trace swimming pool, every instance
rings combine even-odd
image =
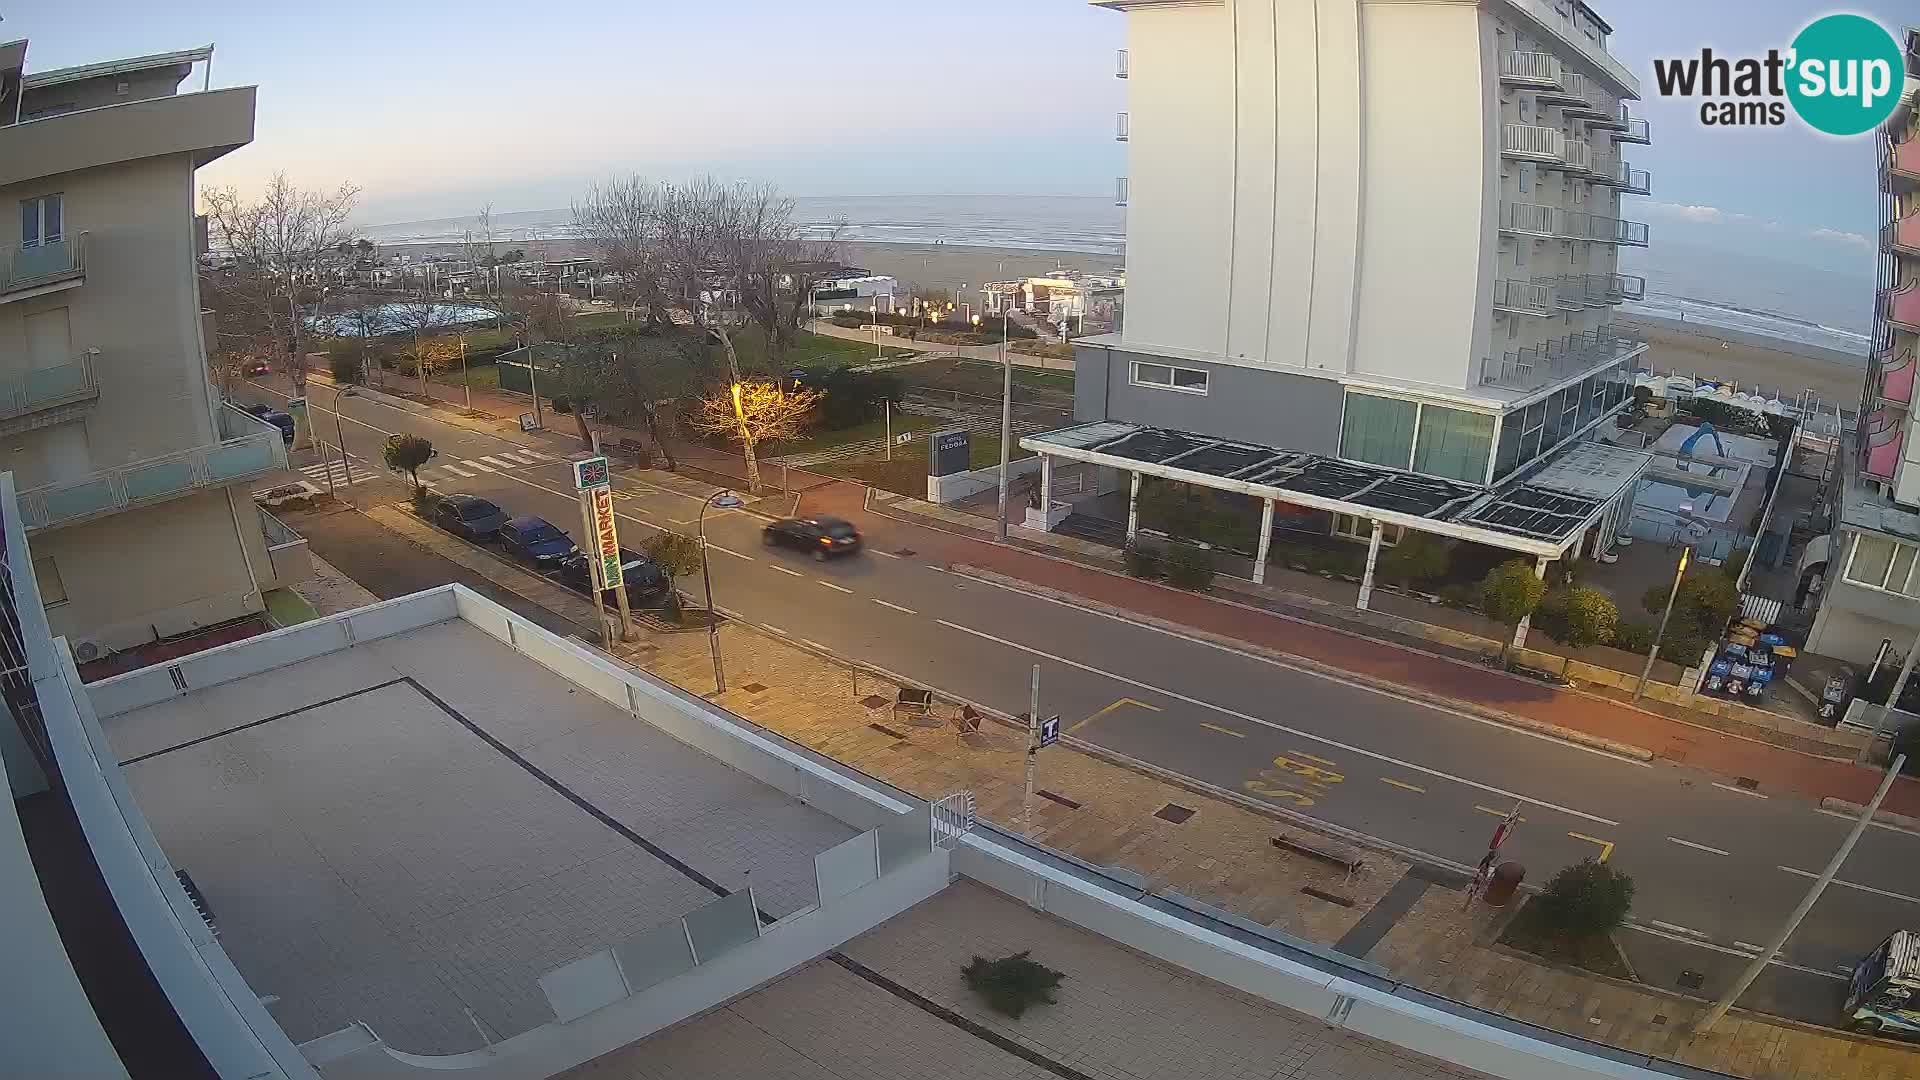
[[[1662,521],[1676,517],[1683,505],[1689,506],[1692,516],[1714,522],[1726,522],[1730,514],[1736,496],[1725,494],[1713,489],[1676,484],[1661,480],[1647,480],[1641,482],[1635,497],[1635,517],[1639,519],[1646,511],[1656,511]],[[1712,474],[1736,471],[1716,468]]]

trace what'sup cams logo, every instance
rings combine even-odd
[[[1801,30],[1787,50],[1769,49],[1764,57],[1726,58],[1704,47],[1698,57],[1654,60],[1655,81],[1661,97],[1700,98],[1699,114],[1702,125],[1721,127],[1785,125],[1788,105],[1809,127],[1833,136],[1853,136],[1875,129],[1892,114],[1904,84],[1905,65],[1897,39],[1873,20],[1854,14],[1832,14],[1816,20]]]

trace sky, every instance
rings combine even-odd
[[[331,0],[326,4],[276,5],[250,0],[89,0],[0,0],[0,39],[30,38],[29,71],[214,42],[213,86],[260,85],[256,142],[202,171],[202,182],[250,188],[282,169],[304,186],[359,185],[359,221],[370,224],[467,214],[488,200],[501,212],[567,206],[590,181],[621,170],[667,179],[703,174],[772,181],[794,195],[946,194],[1106,194],[1125,169],[1125,147],[1111,140],[1112,113],[1125,108],[1126,83],[1112,77],[1113,51],[1125,45],[1125,17],[1075,0],[982,0],[826,6],[781,0],[505,3],[494,0]],[[1874,152],[1870,139],[1832,140],[1799,126],[1741,131],[1702,128],[1693,105],[1655,95],[1651,58],[1696,55],[1703,44],[1739,56],[1784,46],[1807,20],[1835,9],[1802,0],[1592,0],[1616,29],[1612,51],[1641,79],[1654,145],[1628,148],[1631,163],[1653,173],[1653,197],[1625,200],[1629,215],[1653,223],[1656,238],[1685,247],[1790,257],[1829,269],[1865,272],[1872,264]],[[1908,0],[1859,0],[1848,7],[1893,28],[1919,19]]]

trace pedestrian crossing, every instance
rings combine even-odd
[[[364,463],[342,462],[336,458],[299,467],[298,471],[323,488],[333,488],[371,481],[379,475]]]
[[[456,484],[460,481],[559,461],[559,457],[531,449],[517,448],[487,455],[470,458],[437,458],[419,472],[421,482],[431,484]]]

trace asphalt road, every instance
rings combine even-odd
[[[1635,932],[1625,935],[1629,958],[1646,982],[1711,994],[1725,986],[1790,911],[1846,833],[1849,822],[1794,797],[1741,791],[1723,777],[1663,762],[1642,764],[1524,733],[1289,664],[954,574],[911,554],[911,529],[890,530],[862,557],[820,565],[792,551],[762,548],[760,519],[743,512],[708,512],[716,603],[756,623],[1006,712],[1026,711],[1030,666],[1041,666],[1042,714],[1059,713],[1070,733],[1113,750],[1455,863],[1477,863],[1500,816],[1517,803],[1522,817],[1502,856],[1523,862],[1536,883],[1582,857],[1603,855],[1635,877]],[[1844,988],[1840,973],[1894,929],[1920,926],[1920,836],[1875,826],[1745,1004],[1817,1022],[1833,1022]],[[440,454],[421,477],[443,492],[467,491],[578,532],[578,512],[563,452],[549,444],[480,434],[365,399],[348,398],[343,409],[345,440],[359,477],[377,469],[385,435],[403,430],[430,437]],[[617,477],[620,523],[634,539],[659,527],[691,532],[700,500]],[[314,407],[319,428],[331,435],[333,414]],[[271,392],[249,386],[240,396],[272,401]]]

